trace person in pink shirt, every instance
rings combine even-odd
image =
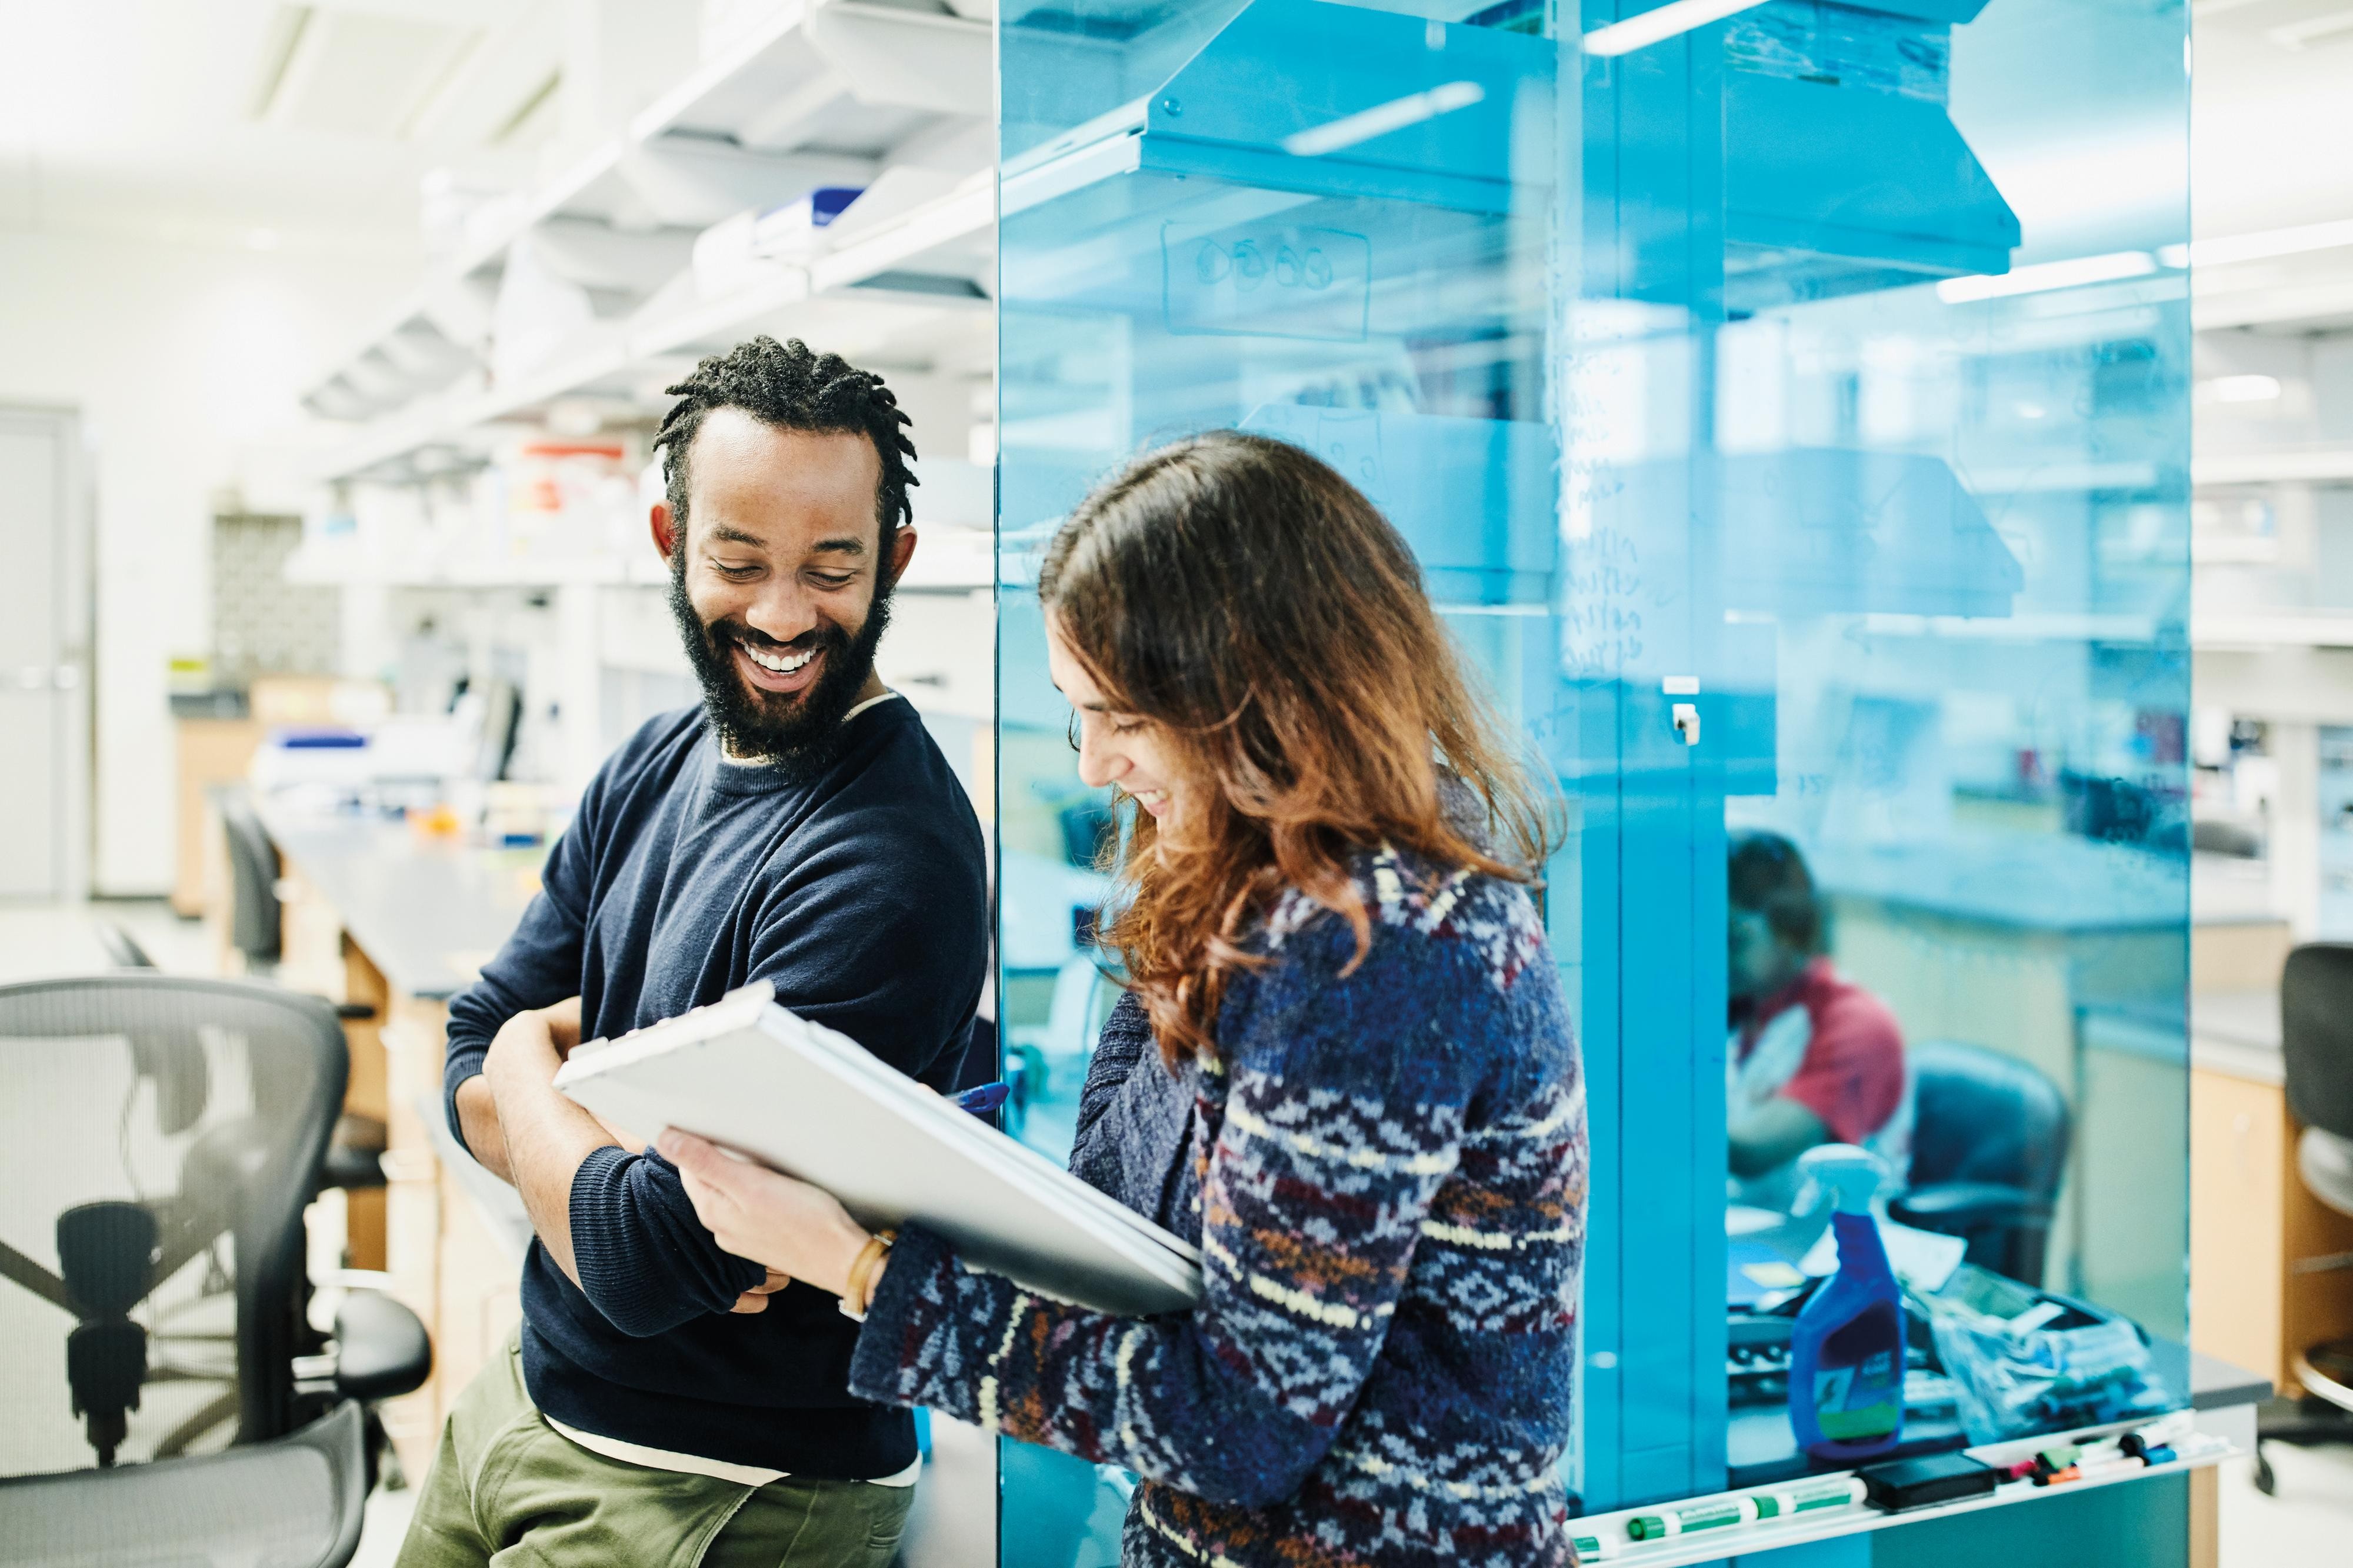
[[[1750,829],[1731,835],[1728,859],[1729,909],[1727,1089],[1728,1164],[1733,1202],[1787,1212],[1796,1195],[1795,1161],[1808,1149],[1831,1142],[1869,1147],[1887,1162],[1894,1188],[1909,1174],[1913,1095],[1901,1029],[1887,1006],[1873,994],[1841,976],[1826,955],[1827,921],[1810,873],[1795,845],[1778,834]]]

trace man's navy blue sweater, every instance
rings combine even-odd
[[[449,1004],[446,1089],[453,1131],[457,1086],[480,1070],[491,1037],[516,1013],[580,995],[584,1037],[610,1037],[715,1001],[728,991],[764,977],[794,1012],[841,1032],[911,1076],[953,1073],[978,1000],[987,956],[986,858],[979,826],[962,787],[910,704],[893,699],[854,715],[835,761],[812,778],[723,762],[701,709],[659,717],[643,727],[602,766],[546,864],[543,890],[479,982]],[[728,1310],[765,1270],[716,1247],[667,1161],[607,1146],[589,1155],[572,1183],[570,1220],[578,1288],[534,1241],[522,1269],[523,1366],[531,1396],[547,1416],[580,1430],[661,1449],[818,1477],[867,1479],[896,1473],[916,1458],[910,1415],[853,1398],[846,1376],[859,1331],[829,1294],[796,1282],[754,1315]]]

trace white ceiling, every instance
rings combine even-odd
[[[515,112],[544,89],[560,63],[554,0],[0,0],[0,226],[347,250],[417,247],[420,178],[437,167],[506,184],[529,174],[533,144],[552,118],[544,108],[516,127]]]
[[[2193,0],[2192,185],[2193,228],[2200,238],[2229,236],[2353,216],[2353,0]]]
[[[0,0],[0,227],[80,230],[335,249],[417,247],[419,179],[438,167],[505,184],[528,177],[533,149],[553,121],[546,105],[518,128],[514,115],[545,89],[560,60],[560,0]],[[2213,237],[2353,215],[2353,0],[2191,0],[2196,29],[2192,195],[2196,233]],[[701,6],[674,0],[679,26],[694,26]],[[290,52],[287,36],[295,18],[306,22]]]

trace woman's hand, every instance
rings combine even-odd
[[[850,1268],[871,1238],[832,1195],[813,1185],[729,1156],[708,1141],[670,1129],[662,1133],[656,1147],[679,1168],[698,1215],[724,1250],[838,1295],[847,1292]]]

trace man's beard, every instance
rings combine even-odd
[[[789,643],[780,643],[732,618],[706,624],[694,610],[685,586],[681,562],[672,569],[670,601],[714,730],[731,755],[772,763],[803,777],[813,774],[832,760],[840,744],[841,722],[872,672],[875,652],[889,620],[889,594],[879,588],[855,638],[827,621]],[[765,651],[816,649],[822,655],[822,668],[815,684],[798,693],[771,693],[752,687],[731,653],[737,642]]]

